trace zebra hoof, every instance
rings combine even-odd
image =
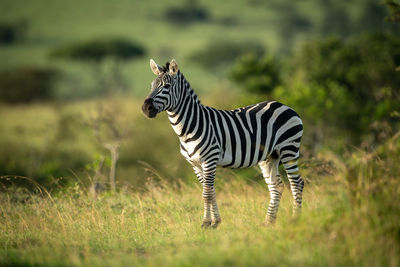
[[[275,218],[271,218],[267,217],[264,223],[264,225],[268,227],[272,227],[275,226],[276,220]]]
[[[296,206],[293,207],[292,217],[297,220],[298,219],[302,216],[301,215],[302,211],[301,206],[296,205]]]
[[[201,224],[201,228],[209,228],[211,225],[211,221],[203,221],[202,226]]]
[[[219,220],[214,221],[211,223],[211,227],[213,228],[217,228],[218,226],[221,222],[220,218]]]

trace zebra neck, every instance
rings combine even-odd
[[[179,100],[177,107],[173,110],[167,112],[170,123],[175,132],[181,139],[186,140],[188,136],[194,134],[201,129],[197,127],[199,119],[203,117],[204,110],[204,106],[200,102],[197,96],[194,92],[192,88],[189,86],[183,90],[186,91]]]

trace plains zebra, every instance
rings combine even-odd
[[[294,211],[300,211],[302,200],[302,194],[304,183],[299,173],[297,162],[303,129],[302,121],[294,110],[276,101],[264,102],[232,110],[219,110],[201,104],[197,96],[178,68],[177,62],[173,60],[164,67],[159,66],[151,58],[150,67],[157,77],[152,83],[151,92],[144,102],[142,110],[147,117],[153,118],[162,111],[167,111],[171,125],[180,140],[180,152],[192,166],[197,177],[203,187],[204,215],[202,227],[216,227],[221,221],[217,205],[214,181],[217,166],[233,168],[244,168],[259,164],[270,192],[270,201],[267,212],[266,223],[273,223],[275,220],[284,186],[280,177],[278,168],[281,162],[287,173],[294,199]]]

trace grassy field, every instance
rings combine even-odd
[[[126,188],[117,193],[105,193],[93,199],[88,191],[77,185],[57,195],[49,196],[44,190],[41,195],[33,195],[23,190],[1,194],[0,261],[3,266],[154,266],[317,266],[396,266],[400,263],[399,230],[399,182],[384,168],[395,168],[392,161],[376,163],[377,155],[354,153],[359,159],[356,169],[344,165],[336,158],[337,169],[327,175],[327,167],[303,165],[303,172],[307,180],[302,217],[296,220],[291,217],[291,195],[286,185],[276,225],[268,228],[263,224],[268,196],[267,186],[260,179],[245,179],[228,170],[220,170],[217,182],[217,192],[223,222],[218,229],[200,229],[202,211],[201,188],[197,183],[166,183],[147,180],[146,191],[141,193]],[[375,172],[381,172],[380,182],[371,177]],[[345,176],[352,174],[354,179]]]
[[[303,213],[301,219],[295,220],[291,217],[292,200],[287,182],[276,225],[272,227],[263,226],[269,194],[258,168],[235,171],[219,168],[216,181],[217,195],[223,222],[217,230],[201,230],[202,208],[201,189],[189,165],[179,154],[177,140],[165,117],[150,121],[139,113],[140,101],[125,99],[113,99],[71,103],[64,105],[46,104],[2,107],[1,125],[2,162],[13,163],[22,170],[37,170],[32,175],[41,184],[45,184],[52,190],[48,193],[40,184],[10,175],[2,177],[1,182],[9,187],[3,187],[0,194],[0,264],[4,266],[116,266],[134,265],[151,266],[159,265],[168,266],[258,266],[262,265],[331,266],[398,266],[400,251],[400,184],[398,180],[400,153],[400,140],[398,135],[369,153],[352,148],[344,155],[336,155],[324,149],[314,157],[303,156],[301,163],[302,174],[306,180]],[[89,186],[94,173],[84,165],[95,161],[96,155],[108,155],[93,138],[93,132],[82,123],[82,117],[96,110],[99,104],[114,108],[115,114],[126,114],[118,118],[132,129],[132,136],[123,143],[117,170],[118,193],[105,192],[93,199]],[[58,176],[51,176],[58,171],[70,182],[68,187],[57,187]],[[214,106],[216,99],[222,99],[216,95],[204,101]],[[229,108],[233,101],[226,96],[223,106]],[[23,185],[31,190],[9,185],[13,183]]]
[[[52,86],[50,97],[27,103],[11,104],[0,98],[0,266],[400,266],[400,165],[400,136],[398,132],[398,110],[390,110],[390,119],[373,124],[359,133],[368,137],[360,144],[351,144],[340,119],[331,124],[327,117],[336,115],[336,103],[341,108],[345,99],[324,95],[331,108],[312,104],[318,88],[311,82],[297,85],[301,80],[286,70],[298,67],[288,58],[294,58],[301,45],[335,35],[348,40],[362,32],[386,29],[383,20],[386,7],[374,4],[372,0],[342,1],[307,0],[303,1],[273,0],[266,2],[255,0],[242,1],[182,0],[175,1],[87,0],[83,1],[3,0],[0,4],[1,15],[0,26],[25,21],[27,28],[23,39],[0,47],[0,72],[24,66],[53,68],[62,74]],[[249,94],[230,81],[227,74],[235,62],[205,69],[192,59],[193,54],[206,48],[215,41],[238,42],[250,41],[263,47],[269,55],[282,61],[283,84],[273,90],[283,104],[297,96],[284,88],[293,84],[305,101],[294,107],[304,119],[305,128],[300,165],[306,183],[302,216],[296,220],[291,216],[292,200],[287,179],[276,225],[268,227],[263,224],[269,200],[268,190],[258,167],[241,170],[217,169],[216,187],[222,222],[217,229],[200,229],[203,205],[200,186],[191,167],[179,154],[179,143],[164,113],[152,121],[141,115],[141,106],[154,77],[149,67],[149,57],[161,64],[174,57],[204,104],[223,109],[230,109],[270,99],[264,94]],[[115,62],[111,59],[93,63],[51,58],[50,54],[58,47],[104,37],[121,37],[141,44],[147,50],[147,55],[120,64],[119,73],[126,84],[126,91],[116,89],[110,94],[102,94],[101,87],[109,86],[105,80]],[[116,141],[110,132],[110,124],[95,125],[100,116],[109,116],[112,125],[125,134],[121,140],[116,172],[117,190],[93,194],[91,186],[96,183],[107,187],[112,162],[106,146]],[[189,5],[203,6],[209,15],[208,20],[177,25],[165,19],[167,9],[184,7]],[[369,93],[383,103],[390,97],[396,98],[396,90],[376,90]],[[378,141],[366,135],[372,130],[383,134]],[[378,77],[383,79],[390,74],[377,72]],[[377,87],[385,86],[378,78]],[[348,101],[355,109],[362,108]]]

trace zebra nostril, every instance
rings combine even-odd
[[[155,106],[149,105],[148,107],[148,111],[154,111],[155,108],[153,107]]]

